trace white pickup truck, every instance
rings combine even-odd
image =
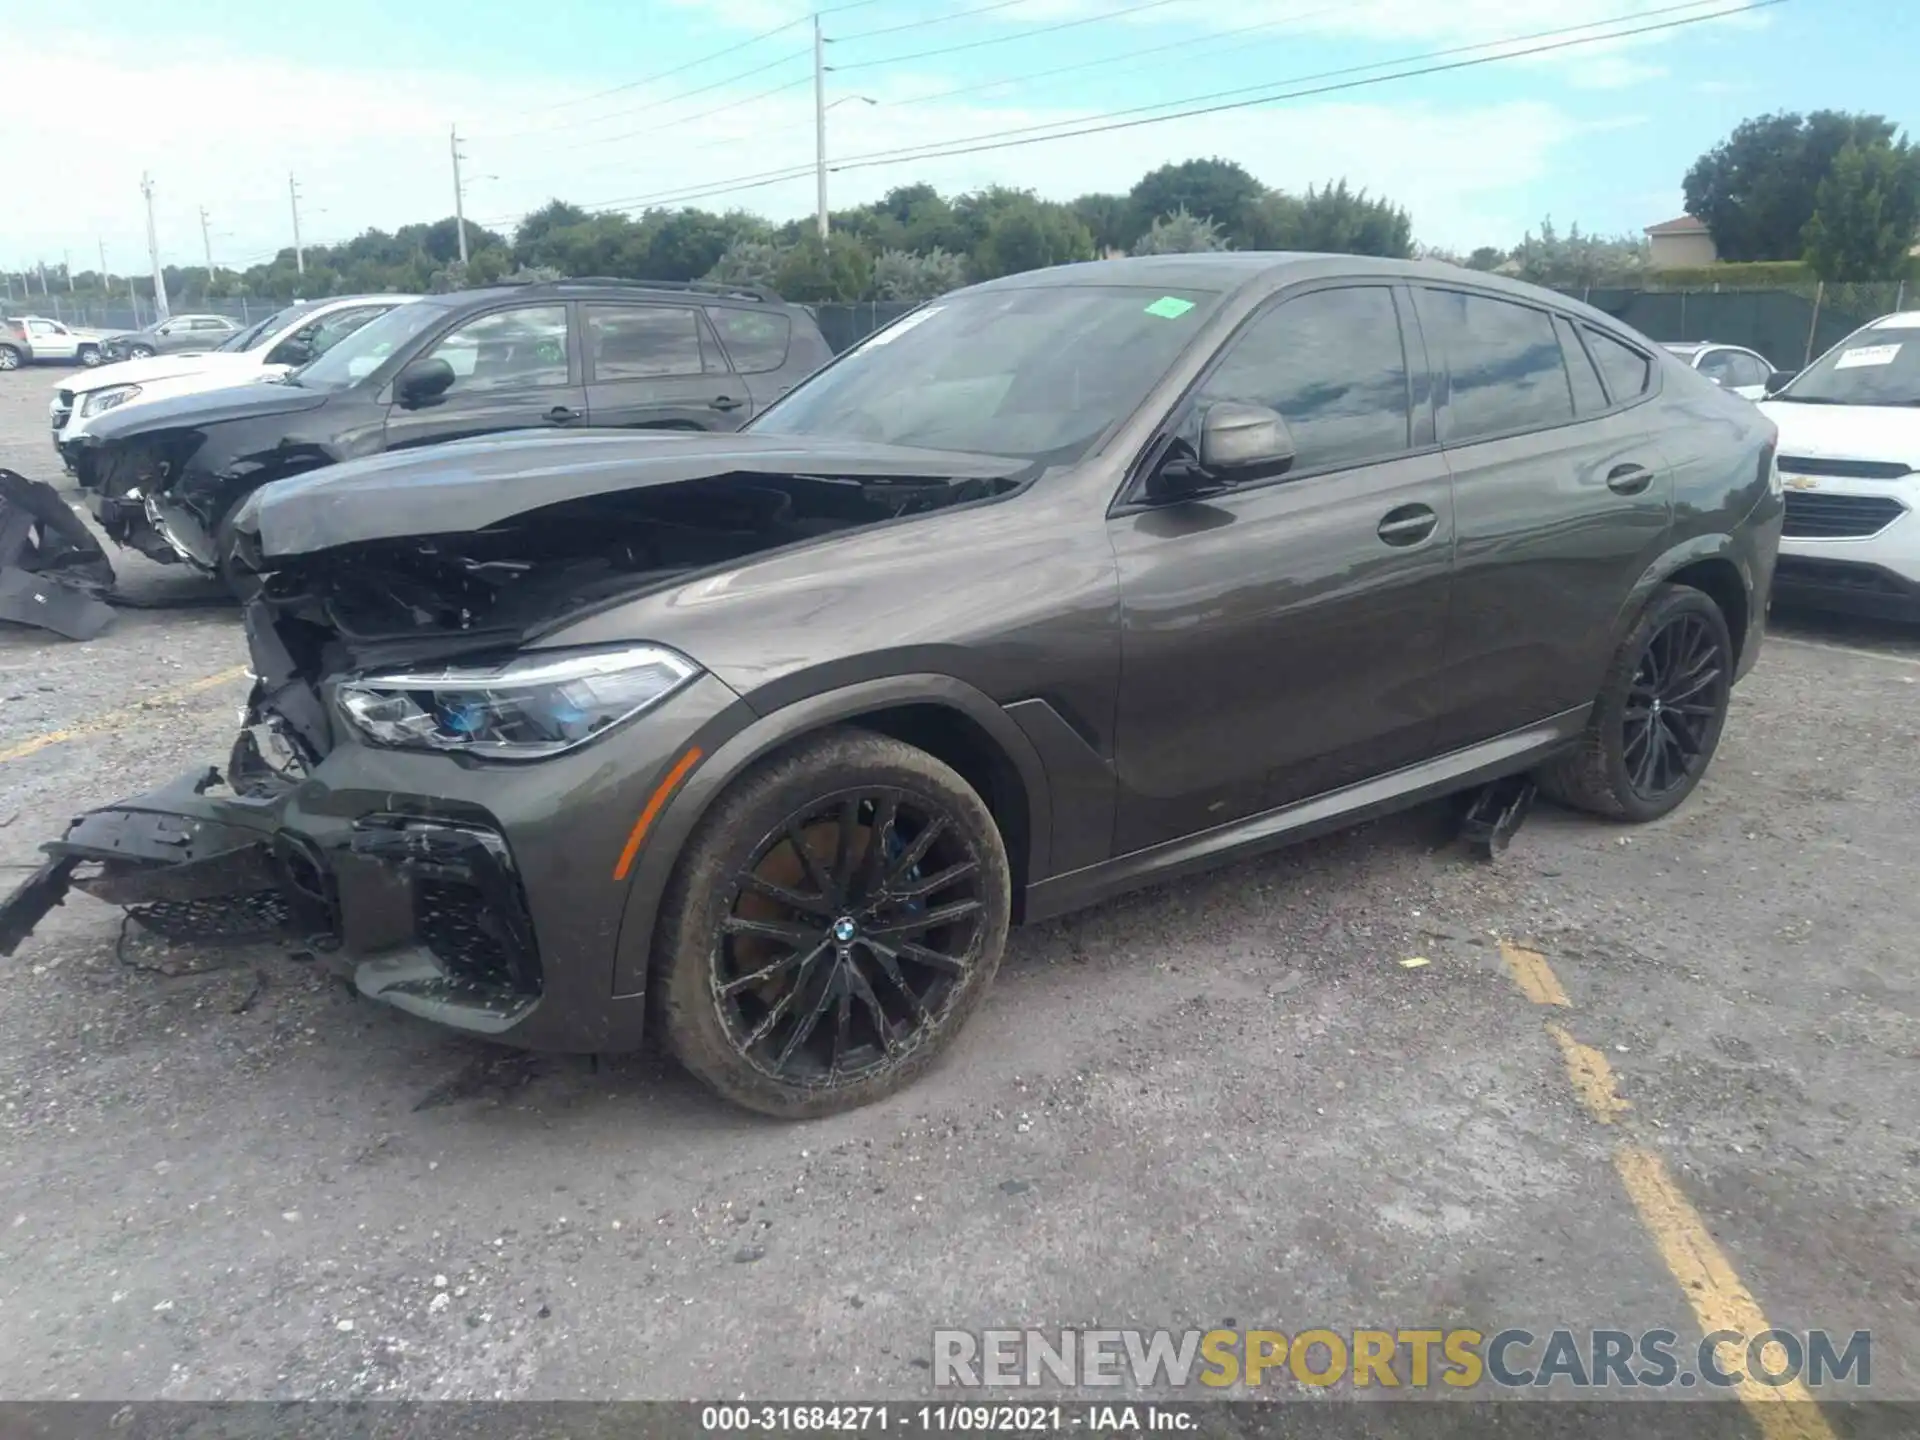
[[[22,332],[31,352],[31,360],[42,363],[76,364],[91,368],[102,364],[101,334],[95,331],[74,328],[56,320],[30,315],[7,318],[7,323]]]
[[[122,406],[276,377],[308,362],[347,334],[387,311],[418,298],[410,295],[362,295],[295,304],[241,330],[212,352],[162,355],[104,364],[84,377],[70,377],[57,385],[50,409],[53,442],[64,463],[87,485],[90,478],[79,469],[84,450],[78,443],[93,418]]]

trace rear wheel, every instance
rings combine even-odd
[[[750,773],[722,795],[688,843],[657,934],[656,996],[668,1046],[687,1068],[728,1098],[762,1113],[793,1118],[830,1114],[869,1103],[904,1087],[931,1065],[982,999],[1001,960],[1010,914],[1010,872],[1000,834],[981,797],[948,765],[905,743],[862,730],[824,732]]]
[[[128,353],[131,359],[143,359],[153,357],[156,352],[151,346],[140,344],[129,346]]]
[[[0,371],[9,371],[19,369],[24,362],[24,355],[17,347],[0,343]]]
[[[1727,625],[1719,606],[1704,593],[1684,586],[1667,586],[1659,590],[1617,652],[1578,747],[1539,772],[1540,788],[1564,804],[1610,818],[1643,823],[1671,813],[1693,791],[1710,762],[1724,728],[1731,692],[1735,658]]]
[[[102,364],[102,357],[97,346],[91,345],[84,345],[78,350],[76,358],[81,367],[94,368]]]

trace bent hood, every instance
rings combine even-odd
[[[1779,452],[1783,465],[1789,457],[1898,462],[1920,471],[1920,408],[1891,406],[1850,406],[1771,401],[1757,407],[1780,430]]]
[[[332,466],[268,485],[250,495],[235,515],[235,526],[257,535],[262,557],[284,559],[353,543],[475,531],[551,505],[629,490],[739,474],[777,474],[861,480],[943,481],[1008,479],[1030,463],[1016,458],[947,452],[832,438],[616,431],[567,434],[528,431],[376,456]]]
[[[226,373],[234,378],[259,367],[259,356],[246,353],[205,352],[196,354],[158,355],[147,359],[112,362],[64,381],[59,388],[82,395],[113,386],[128,384],[144,385],[184,375],[206,373]]]
[[[313,411],[326,403],[331,392],[278,384],[232,384],[202,393],[192,393],[114,409],[89,422],[93,440],[116,441],[158,430],[193,429],[212,424]]]

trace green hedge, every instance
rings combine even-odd
[[[1649,270],[1644,280],[1649,288],[1687,289],[1797,289],[1804,286],[1810,290],[1819,283],[1804,261],[1778,261],[1774,262],[1727,262],[1710,266]],[[1905,276],[1909,281],[1920,281],[1920,260],[1910,257]],[[1890,281],[1877,283],[1897,284],[1899,276]]]

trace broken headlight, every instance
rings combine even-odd
[[[139,396],[142,392],[142,387],[136,384],[125,384],[101,388],[88,394],[80,409],[83,416],[91,416],[103,413]]]
[[[695,677],[699,667],[674,651],[650,644],[526,653],[501,664],[375,674],[343,682],[336,693],[345,716],[374,744],[404,748],[438,750],[506,760],[536,760],[574,748],[662,701]]]

